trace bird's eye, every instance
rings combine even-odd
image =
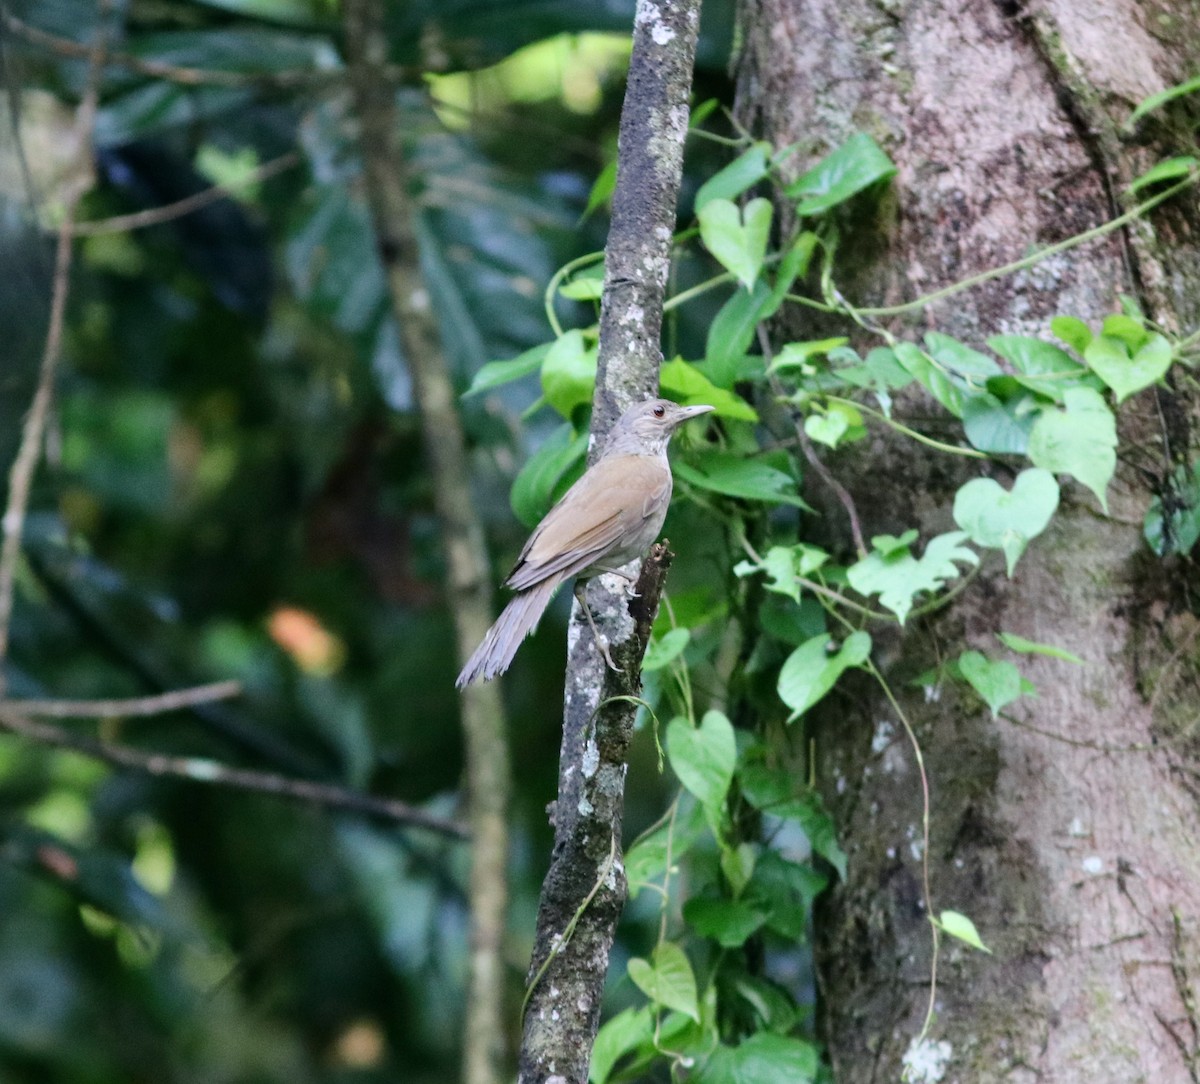
[[[665,416],[666,410],[663,405],[658,405],[653,408],[652,414],[657,418],[662,418]]]

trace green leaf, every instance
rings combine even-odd
[[[1134,179],[1129,185],[1130,192],[1139,193],[1144,189],[1165,181],[1174,180],[1184,177],[1200,164],[1200,159],[1192,155],[1185,155],[1170,158],[1158,163]]]
[[[738,770],[738,779],[742,794],[750,804],[764,813],[783,819],[797,821],[803,829],[814,852],[827,859],[844,879],[846,874],[846,857],[838,842],[833,821],[817,793],[809,788],[799,786],[792,773],[784,769],[773,769],[760,764],[748,764]]]
[[[1122,341],[1106,333],[1092,341],[1083,354],[1089,366],[1114,392],[1119,403],[1138,391],[1158,381],[1169,369],[1172,359],[1172,350],[1169,342],[1160,334],[1152,334],[1130,357],[1130,348]]]
[[[1180,97],[1194,93],[1200,89],[1200,75],[1155,93],[1145,98],[1132,112],[1126,124],[1126,128],[1132,128],[1141,118]]]
[[[785,299],[796,279],[806,274],[813,253],[820,240],[816,234],[810,231],[803,231],[796,238],[781,259],[768,302],[761,313],[760,320],[773,316]]]
[[[885,557],[889,557],[902,551],[907,552],[913,542],[917,540],[919,533],[915,528],[910,528],[898,536],[883,534],[872,537],[871,541],[872,547]]]
[[[736,742],[733,728],[728,719],[718,711],[713,710],[705,713],[698,728],[694,728],[683,716],[672,719],[667,728],[667,749],[672,767],[683,786],[708,809],[715,811],[722,807],[731,783],[736,762]]]
[[[895,343],[894,353],[900,364],[919,382],[926,387],[938,402],[956,417],[962,417],[962,391],[941,371],[935,367],[929,357],[915,344],[907,342]]]
[[[696,1071],[695,1084],[801,1084],[809,1084],[816,1079],[818,1064],[817,1050],[810,1042],[760,1030],[735,1047],[720,1045]]]
[[[593,1047],[589,1072],[589,1084],[606,1084],[616,1064],[621,1058],[652,1038],[654,1030],[654,1013],[648,1005],[637,1009],[629,1008],[617,1014],[600,1027]]]
[[[1054,345],[1032,337],[1009,335],[1001,335],[988,338],[988,345],[1012,364],[1019,374],[1017,379],[1020,384],[1040,394],[1061,399],[1063,383],[1077,380],[1086,370],[1067,353]],[[1084,325],[1084,330],[1090,341],[1090,334]]]
[[[478,394],[517,380],[539,369],[553,343],[543,343],[527,350],[512,360],[488,362],[478,370],[463,397]]]
[[[832,448],[836,448],[839,441],[849,428],[849,423],[845,415],[839,411],[832,411],[826,414],[811,414],[805,418],[804,425],[805,433],[814,441]]]
[[[793,721],[823,698],[846,669],[859,666],[869,657],[871,649],[871,636],[862,630],[851,634],[836,651],[830,652],[837,642],[826,634],[815,636],[796,648],[784,663],[780,671],[777,687],[779,697],[791,710],[788,722]]]
[[[690,631],[685,628],[675,628],[669,630],[660,637],[653,639],[647,648],[641,667],[643,672],[651,672],[665,667],[683,653],[690,639]]]
[[[744,458],[727,452],[713,451],[697,456],[692,463],[678,461],[673,464],[675,475],[690,485],[729,496],[772,503],[785,503],[807,509],[808,505],[795,492],[795,481],[790,475],[759,460]]]
[[[744,842],[735,847],[722,845],[720,856],[720,868],[735,896],[740,895],[752,876],[758,860],[758,848],[755,844]]]
[[[1045,529],[1058,506],[1059,488],[1052,473],[1032,467],[1018,475],[1011,491],[1005,491],[999,483],[989,478],[977,478],[963,485],[956,494],[953,511],[955,522],[966,532],[970,540],[981,546],[1001,549],[1005,555],[1008,574],[1011,578],[1016,563],[1030,541]]]
[[[1062,648],[1029,640],[1016,634],[1004,632],[998,632],[996,637],[1009,649],[1022,654],[1038,654],[1083,665],[1085,661],[1078,656]]]
[[[766,914],[750,904],[742,901],[720,899],[693,898],[683,905],[683,918],[699,934],[715,941],[724,948],[738,948],[765,924]]]
[[[609,202],[615,189],[617,170],[617,163],[615,159],[604,166],[591,188],[586,206],[581,220],[586,220],[597,210]]]
[[[973,551],[961,546],[968,534],[962,531],[945,533],[930,540],[921,559],[915,559],[906,549],[886,555],[877,549],[847,570],[848,581],[855,590],[866,596],[878,594],[882,605],[893,612],[903,624],[918,594],[939,589],[947,580],[958,578],[959,572],[955,562],[976,565],[979,559]]]
[[[993,359],[969,347],[948,335],[930,331],[925,336],[926,346],[931,356],[941,365],[965,377],[983,378],[1000,374],[1002,370]]]
[[[1163,492],[1153,498],[1144,520],[1143,533],[1152,550],[1159,556],[1189,553],[1200,539],[1200,460],[1190,466],[1179,465],[1168,480]]]
[[[703,183],[696,193],[694,207],[697,214],[713,199],[718,198],[731,201],[767,176],[771,144],[759,142],[755,144]]]
[[[829,877],[809,864],[791,861],[771,850],[765,850],[756,866],[751,881],[745,890],[743,898],[768,914],[767,927],[783,937],[799,942],[805,939],[814,900],[828,886]],[[845,877],[845,857],[838,849],[841,860],[841,876]]]
[[[541,382],[544,397],[558,413],[569,420],[576,406],[591,404],[596,376],[597,352],[594,346],[588,348],[582,332],[576,329],[567,332],[552,343],[542,363]]]
[[[958,658],[958,667],[962,676],[988,705],[995,717],[1001,709],[1022,695],[1022,679],[1019,671],[1013,663],[1002,660],[991,660],[978,651],[967,651]]]
[[[1094,492],[1107,513],[1106,487],[1115,470],[1117,441],[1115,419],[1099,393],[1088,387],[1073,387],[1064,392],[1065,410],[1050,409],[1043,412],[1036,421],[1030,435],[1028,454],[1034,464],[1052,472],[1070,474]]]
[[[1107,315],[1102,322],[1101,334],[1121,341],[1133,353],[1146,341],[1150,333],[1146,328],[1144,318],[1136,310],[1132,313],[1127,311]],[[1122,294],[1123,307],[1126,299]]]
[[[717,198],[709,201],[698,213],[702,240],[713,256],[750,291],[753,287],[760,273],[768,241],[773,210],[769,200],[762,198],[751,200],[741,210],[729,200]]]
[[[1076,317],[1063,315],[1054,317],[1050,323],[1050,329],[1054,335],[1077,352],[1082,355],[1093,338],[1092,332],[1086,323]]]
[[[801,215],[817,215],[827,211],[874,184],[892,177],[896,172],[896,166],[872,138],[863,132],[854,135],[785,189],[787,196],[798,200],[797,213]]]
[[[603,290],[604,272],[604,263],[597,263],[573,276],[570,280],[559,286],[559,294],[568,299],[580,301],[596,301],[601,299]]]
[[[576,435],[570,424],[564,424],[553,433],[525,463],[514,480],[510,496],[511,507],[516,518],[530,530],[545,516],[552,504],[556,491],[562,490],[582,472],[588,444],[588,435],[586,431]]]
[[[843,337],[835,337],[819,340],[787,343],[779,349],[768,370],[773,373],[791,368],[799,368],[803,371],[812,372],[811,358],[827,355],[830,351],[847,344],[850,339]]]
[[[1026,454],[1029,437],[1037,417],[1036,413],[1026,409],[1030,397],[1005,401],[986,391],[964,398],[962,405],[962,417],[965,436],[974,448],[992,454]]]
[[[759,321],[764,318],[771,301],[771,290],[761,278],[750,293],[740,288],[724,303],[709,326],[705,350],[706,364],[714,382],[722,388],[731,388],[738,379],[738,365],[754,339]]]
[[[631,959],[628,964],[628,973],[632,981],[652,1002],[681,1013],[698,1023],[700,1019],[695,978],[690,964],[682,948],[671,942],[663,942],[655,950],[652,963],[640,958]]]
[[[944,910],[940,913],[938,924],[945,933],[985,953],[991,954],[991,950],[983,943],[973,922],[967,916],[955,911]]]
[[[680,359],[675,359],[662,365],[660,369],[660,389],[683,405],[711,405],[718,416],[736,420],[756,422],[758,418],[757,412],[740,396],[733,392],[717,386],[698,368]]]
[[[800,587],[796,577],[806,576],[821,567],[829,558],[829,553],[818,548],[801,543],[790,547],[778,546],[770,547],[760,563],[747,561],[739,563],[733,570],[736,575],[743,576],[764,572],[768,575],[767,590],[787,596],[800,603]]]

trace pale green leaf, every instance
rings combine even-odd
[[[870,634],[860,630],[851,634],[836,651],[830,651],[837,644],[827,633],[815,636],[796,648],[784,663],[779,675],[777,688],[780,699],[792,710],[788,721],[793,721],[814,705],[827,694],[846,669],[859,666],[869,657],[871,646]]]
[[[827,211],[874,184],[892,177],[896,171],[896,166],[872,138],[864,133],[856,133],[785,189],[787,196],[798,200],[797,211],[799,215],[817,215]]]
[[[959,912],[944,909],[940,914],[938,924],[945,933],[985,953],[991,954],[991,950],[983,943],[972,920]]]
[[[998,632],[996,637],[1009,649],[1021,654],[1038,654],[1083,665],[1085,661],[1078,656],[1062,648],[1029,640],[1016,634],[1004,632]]]
[[[695,978],[690,964],[682,948],[671,942],[664,942],[657,947],[650,962],[640,958],[630,959],[627,970],[632,981],[652,1002],[681,1013],[698,1023],[700,1019]]]
[[[1019,671],[1013,663],[1002,660],[990,660],[979,651],[967,651],[958,658],[959,672],[990,708],[995,717],[1003,707],[1022,696],[1022,679]]]
[[[1158,381],[1169,369],[1172,359],[1171,344],[1160,334],[1149,335],[1131,356],[1129,346],[1121,340],[1106,334],[1094,339],[1084,352],[1085,359],[1090,367],[1115,394],[1119,403],[1138,391]]]
[[[728,199],[715,198],[706,203],[698,214],[702,240],[713,256],[749,290],[753,288],[761,270],[768,240],[773,210],[769,200],[761,198],[752,200],[740,209]]]
[[[672,719],[667,728],[667,749],[672,767],[683,786],[709,810],[719,810],[723,804],[732,780],[736,759],[736,742],[733,728],[728,719],[718,711],[712,710],[704,714],[699,727],[693,727],[683,716]]]
[[[1106,488],[1115,470],[1117,441],[1115,419],[1099,393],[1088,387],[1073,387],[1064,392],[1064,410],[1048,409],[1039,416],[1030,434],[1028,454],[1035,465],[1056,473],[1069,473],[1094,492],[1103,507],[1107,512]]]
[[[1051,472],[1032,467],[1018,475],[1011,491],[1007,491],[991,478],[977,478],[963,485],[956,494],[953,511],[955,522],[965,531],[972,542],[984,547],[1001,549],[1005,555],[1008,575],[1012,577],[1014,566],[1030,541],[1045,529],[1058,506],[1059,488]]]

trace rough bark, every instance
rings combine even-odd
[[[553,856],[542,890],[523,1026],[519,1081],[585,1084],[597,1026],[610,949],[626,894],[621,835],[627,753],[636,706],[624,699],[640,691],[640,667],[665,573],[664,563],[647,561],[637,588],[642,610],[628,604],[625,581],[607,574],[589,581],[587,601],[623,672],[608,671],[576,606],[571,622]],[[623,409],[657,391],[662,313],[689,112],[688,103],[699,21],[699,0],[638,0],[630,72],[619,132],[617,177],[606,257],[591,448],[593,457]]]
[[[460,664],[470,656],[492,622],[491,575],[482,526],[472,502],[466,446],[451,379],[420,270],[412,207],[406,188],[405,163],[393,87],[385,74],[387,46],[383,31],[384,6],[368,0],[347,0],[343,7],[346,52],[359,117],[366,190],[396,318],[418,405],[424,445],[431,472],[440,533],[447,566],[447,587]],[[471,940],[466,1011],[464,1015],[463,1080],[468,1084],[492,1084],[501,1079],[505,1051],[503,1018],[503,942],[507,901],[508,801],[510,790],[509,753],[499,684],[473,684],[461,692],[472,856],[470,880]]]
[[[935,1023],[928,1042],[916,1045],[929,992],[930,932],[920,890],[921,791],[911,750],[880,692],[863,682],[814,725],[820,778],[850,856],[848,880],[828,897],[818,918],[817,956],[826,1036],[838,1081],[898,1080],[907,1062],[911,1081],[1200,1080],[1195,989],[1200,973],[1200,825],[1196,805],[1197,622],[1192,570],[1165,566],[1147,553],[1138,529],[1155,479],[1193,456],[1194,403],[1154,388],[1127,404],[1122,419],[1124,457],[1105,518],[1091,496],[1070,482],[1053,529],[1030,547],[1010,584],[993,561],[949,611],[910,627],[882,648],[892,686],[971,646],[997,654],[993,632],[1002,629],[1068,648],[1086,659],[1083,667],[1031,656],[1020,665],[1040,691],[1000,721],[948,688],[938,701],[908,687],[900,699],[917,726],[932,787],[931,864],[933,903],[973,917],[994,957],[944,942]],[[853,0],[748,0],[740,89],[742,117],[779,147],[798,141],[811,155],[792,161],[795,170],[857,129],[871,133],[901,169],[881,221],[858,224],[839,283],[860,304],[900,303],[1112,218],[1129,204],[1121,186],[1167,149],[1139,147],[1121,128],[1137,101],[1192,74],[1200,57],[1200,23],[1194,10],[1113,0],[1087,5],[1041,0],[1026,5],[930,0],[904,6]],[[980,345],[989,334],[1043,334],[1049,316],[1065,311],[1097,323],[1128,292],[1167,328],[1195,326],[1198,273],[1194,202],[1170,207],[1153,219],[891,324],[910,337],[934,327]],[[924,535],[951,528],[949,502],[966,469],[899,439],[877,436],[832,463],[863,514],[866,535],[920,525]],[[1169,122],[1157,119],[1139,138],[1167,138]],[[843,523],[845,513],[829,502],[824,523]]]

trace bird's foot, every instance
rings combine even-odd
[[[619,673],[623,673],[624,669],[616,665],[611,656],[607,642],[607,638],[602,635],[596,634],[595,642],[609,669]]]

